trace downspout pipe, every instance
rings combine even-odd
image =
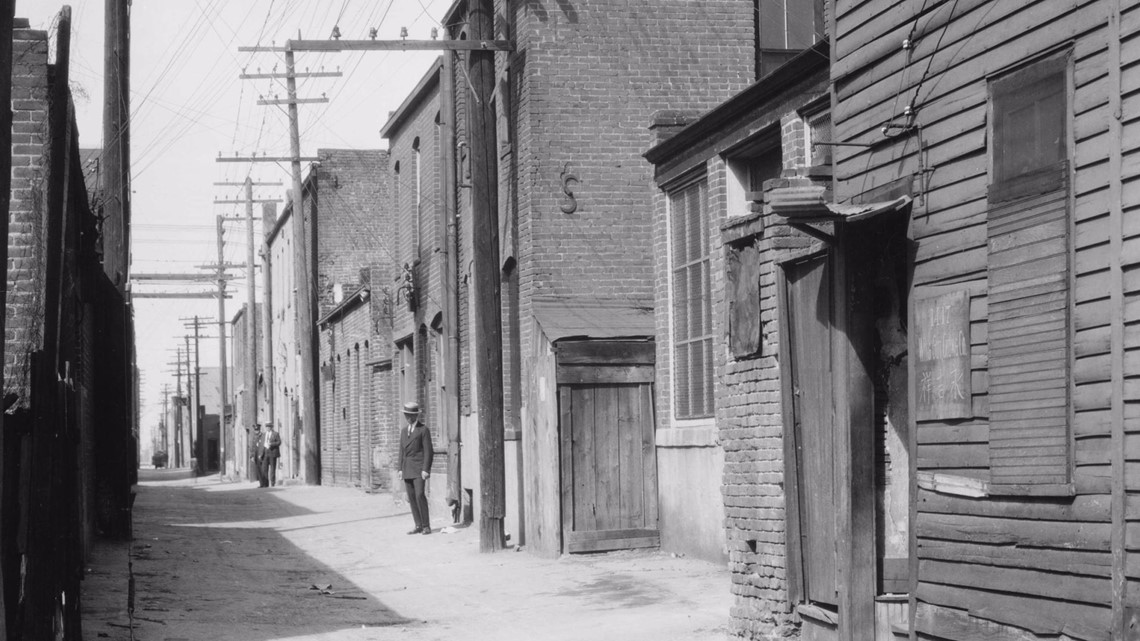
[[[462,487],[460,449],[461,445],[459,407],[459,358],[457,238],[458,204],[456,160],[457,133],[456,128],[455,75],[455,52],[444,50],[440,82],[441,118],[443,122],[443,136],[441,158],[443,174],[442,223],[439,227],[442,238],[439,243],[446,271],[441,279],[443,290],[442,302],[444,326],[447,336],[444,346],[444,375],[444,420],[448,442],[447,456],[448,482],[446,499],[452,510],[453,521],[459,522],[462,517]]]

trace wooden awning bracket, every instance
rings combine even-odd
[[[797,222],[787,222],[788,226],[830,245],[835,243],[835,237],[807,223]]]

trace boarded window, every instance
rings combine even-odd
[[[710,259],[707,214],[707,182],[702,179],[670,193],[672,304],[674,351],[673,371],[675,394],[675,417],[681,419],[709,417],[713,415],[713,366],[710,282]]]
[[[988,217],[988,301],[990,444],[991,485],[1016,493],[1061,493],[1070,481],[1069,384],[1071,301],[1070,296],[1070,236],[1069,195],[1066,166],[1067,112],[1067,56],[1042,61],[990,83],[994,118],[993,168]]]
[[[738,359],[755,356],[761,353],[762,338],[760,289],[761,259],[760,251],[753,243],[742,246],[729,246],[726,269],[728,302],[728,329],[730,349],[733,357]]]

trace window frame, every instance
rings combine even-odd
[[[669,320],[672,417],[676,422],[694,422],[715,418],[715,336],[712,325],[712,262],[713,254],[709,229],[709,179],[704,167],[669,185],[665,190],[667,217],[669,291]],[[707,325],[703,334],[695,336],[686,331],[687,339],[679,340],[677,296],[678,274],[704,264],[703,323]],[[699,188],[699,221],[703,243],[699,246],[701,250],[701,259],[687,261],[683,266],[677,266],[676,245],[677,224],[675,218],[675,200],[694,188]],[[698,411],[693,411],[693,396],[690,391],[682,406],[682,387],[680,383],[680,349],[704,341],[708,345],[704,373],[700,378],[705,387],[705,393]],[[691,367],[687,367],[685,373],[687,385],[694,380]],[[680,411],[683,406],[687,411]]]

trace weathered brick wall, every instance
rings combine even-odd
[[[707,236],[709,240],[714,357],[715,434],[725,457],[722,491],[733,595],[731,633],[734,638],[775,639],[797,634],[797,624],[787,607],[783,434],[777,298],[777,263],[814,247],[806,237],[793,231],[771,214],[760,216],[762,232],[758,237],[733,242],[753,242],[761,254],[760,292],[762,345],[758,357],[737,359],[731,355],[727,339],[729,303],[725,241],[721,231],[729,219],[730,168],[724,157],[716,156],[703,164],[708,187]],[[654,195],[655,221],[657,364],[657,413],[659,429],[690,426],[673,418],[672,369],[673,355],[669,212],[667,190]],[[824,89],[822,74],[817,74],[818,83],[805,92],[775,106],[772,112],[750,126],[758,132],[770,124],[780,128],[784,169],[791,174],[801,170],[808,162],[803,120],[793,111],[781,116],[781,111],[799,107]],[[707,425],[708,420],[691,424]]]
[[[296,311],[293,305],[295,276],[293,254],[293,231],[291,205],[287,206],[278,222],[277,232],[267,235],[272,291],[272,304],[269,310],[272,348],[269,355],[271,365],[273,369],[273,415],[282,438],[281,477],[294,478],[300,474],[300,444],[303,440],[296,423],[296,408],[300,398],[297,393],[298,375],[296,366],[299,362],[296,338]]]
[[[321,443],[322,483],[331,485],[369,487],[371,480],[371,450],[373,401],[372,396],[372,367],[369,363],[373,337],[371,307],[357,299],[347,305],[343,313],[337,314],[320,328],[320,371],[322,394],[322,436]]]
[[[386,238],[390,232],[388,183],[388,152],[379,150],[320,149],[317,154],[322,160],[315,170],[317,179],[316,250],[318,309],[313,317],[319,318],[335,307],[334,288],[339,283],[346,295],[360,285],[360,268],[378,262],[391,264]]]
[[[707,110],[749,84],[753,74],[753,3],[735,0],[694,3],[681,0],[656,1],[651,11],[623,2],[594,0],[566,5],[546,2],[518,4],[518,51],[512,63],[520,83],[517,89],[517,142],[519,163],[519,223],[522,298],[557,296],[649,301],[653,295],[651,224],[652,169],[641,155],[655,142],[646,127],[655,111],[668,108]],[[571,203],[562,186],[565,174],[577,177],[570,185],[578,209],[568,215],[560,208]]]
[[[48,36],[45,31],[18,29],[13,33],[13,132],[10,222],[8,239],[7,308],[5,332],[4,392],[19,394],[18,407],[29,407],[29,353],[40,348],[42,338],[45,232],[44,222],[46,197],[43,191],[48,161]]]
[[[441,128],[438,82],[426,84],[418,102],[410,104],[399,126],[388,132],[391,164],[399,163],[399,174],[393,172],[395,209],[396,270],[392,275],[403,283],[403,265],[412,266],[415,308],[410,310],[405,298],[398,296],[393,308],[393,339],[401,340],[412,335],[419,379],[422,383],[418,399],[423,409],[423,419],[432,433],[437,448],[443,448],[447,437],[441,433],[439,398],[434,369],[437,359],[435,342],[426,339],[434,335],[433,325],[440,314],[444,295],[441,281],[446,265],[441,252],[443,198],[440,159]],[[389,342],[388,347],[395,363],[399,358],[394,343]],[[434,62],[426,75],[439,74]],[[396,425],[402,421],[397,415]]]

